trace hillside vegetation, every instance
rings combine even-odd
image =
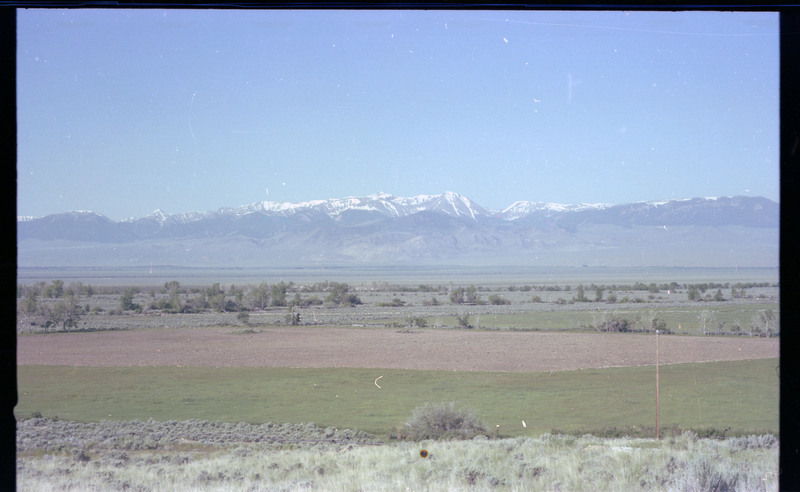
[[[43,419],[30,419],[19,422],[18,491],[88,490],[92,489],[165,491],[180,490],[236,491],[245,490],[495,490],[499,491],[562,490],[622,491],[638,489],[696,491],[721,490],[777,490],[778,439],[771,435],[753,435],[724,439],[704,439],[689,431],[657,441],[643,438],[603,439],[591,436],[550,435],[492,440],[402,442],[389,444],[377,442],[362,433],[313,426],[222,424],[204,421],[174,422],[105,422],[81,424]]]

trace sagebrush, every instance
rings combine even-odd
[[[778,437],[768,434],[722,439],[705,439],[690,431],[664,439],[623,438],[605,439],[590,435],[572,436],[550,434],[491,440],[480,437],[467,441],[382,442],[359,431],[319,427],[312,424],[253,424],[204,421],[146,421],[77,423],[51,419],[22,419],[18,421],[17,449],[17,491],[28,492],[75,490],[208,491],[277,490],[362,490],[379,491],[414,490],[527,491],[531,490],[612,491],[646,490],[671,491],[778,491]]]
[[[474,410],[457,405],[456,402],[428,403],[414,409],[411,418],[398,433],[397,438],[416,441],[432,439],[437,440],[470,439],[480,435],[487,436],[486,427],[480,421]]]

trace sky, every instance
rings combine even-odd
[[[17,82],[18,114],[17,215],[36,216],[87,209],[117,220],[147,215],[157,209],[170,213],[213,210],[264,201],[295,202],[385,193],[403,197],[452,191],[466,196],[487,209],[500,210],[519,200],[565,203],[618,203],[699,197],[743,195],[779,199],[779,22],[777,13],[712,12],[360,11],[22,9],[18,11]]]

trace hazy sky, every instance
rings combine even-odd
[[[169,213],[212,210],[266,200],[293,202],[387,192],[401,197],[455,191],[490,209],[501,209],[518,200],[616,203],[702,196],[747,195],[779,199],[779,14],[759,13],[416,11],[44,10],[18,10],[18,214],[38,216],[72,210],[92,210],[116,220],[148,214],[158,207]]]

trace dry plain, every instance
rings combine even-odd
[[[422,329],[410,332],[405,330],[333,327],[285,327],[277,326],[249,332],[234,328],[158,329],[81,333],[58,333],[18,337],[18,365],[251,367],[366,368],[472,371],[532,372],[649,365],[654,365],[656,358],[656,336],[652,334],[567,333],[559,332],[504,332]],[[660,364],[775,358],[779,356],[779,338],[769,338],[662,335],[658,339]]]

